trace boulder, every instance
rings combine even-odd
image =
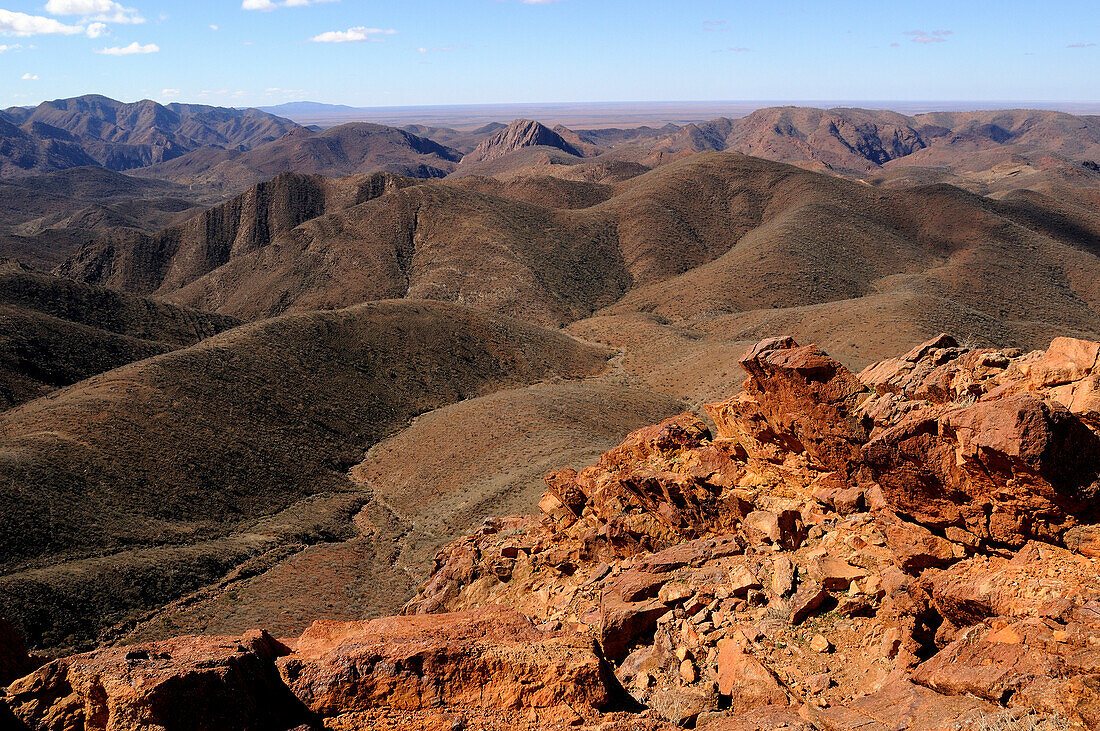
[[[435,708],[491,710],[550,709],[569,704],[575,710],[600,708],[610,701],[609,672],[590,641],[572,632],[542,632],[520,613],[498,607],[447,614],[389,617],[362,622],[316,621],[294,644],[294,653],[279,660],[279,672],[294,694],[314,712],[324,717],[379,708],[402,712]]]
[[[92,731],[143,731],[153,728],[168,731],[284,731],[298,726],[317,727],[314,715],[291,694],[279,676],[275,661],[290,650],[263,632],[255,631],[240,637],[181,637],[154,643],[105,649],[55,660],[11,684],[6,700],[13,714],[32,729],[56,729]]]
[[[802,715],[822,731],[896,731],[901,728],[910,731],[944,731],[948,729],[963,729],[980,728],[982,719],[998,714],[999,708],[989,702],[964,696],[945,696],[928,689],[903,680],[894,680],[877,691],[844,704],[821,709],[809,705],[803,706]]]
[[[1100,574],[1091,560],[1060,547],[1032,542],[1016,553],[1012,559],[975,557],[959,563],[932,577],[932,597],[938,611],[956,626],[965,627],[991,617],[1035,617],[1065,620],[1071,617],[1075,609],[1100,601]]]
[[[722,404],[712,404],[704,407],[717,425],[719,437],[742,442],[747,434],[744,424],[755,419],[768,425],[766,430],[749,427],[749,434],[769,432],[790,452],[803,453],[819,468],[847,473],[858,457],[860,445],[866,440],[866,430],[855,412],[857,407],[870,393],[853,373],[815,346],[799,347],[792,338],[776,338],[758,343],[742,357],[740,364],[748,374],[744,396]],[[751,443],[744,448],[752,449],[755,445]]]
[[[763,706],[779,706],[786,707],[790,701],[790,697],[773,672],[755,657],[744,651],[738,643],[732,640],[722,640],[718,646],[718,690],[720,694],[730,698],[730,711],[741,713]]]

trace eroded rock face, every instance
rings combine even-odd
[[[317,622],[293,643],[296,652],[278,660],[281,675],[295,695],[322,718],[369,710],[417,711],[434,708],[500,710],[573,708],[592,711],[608,705],[611,700],[610,673],[596,653],[592,640],[570,632],[545,632],[538,629],[524,615],[497,606],[455,614],[388,617],[364,622]]]
[[[280,731],[314,723],[312,714],[290,693],[280,679],[274,660],[289,650],[268,635],[257,631],[238,637],[182,637],[160,642],[121,648],[110,648],[52,661],[10,685],[6,701],[13,714],[30,728],[72,731],[123,731],[153,729],[200,731],[231,730]]]
[[[881,486],[892,508],[937,531],[953,527],[970,532],[977,540],[1017,547],[1030,538],[1055,541],[1080,521],[1095,521],[1100,485],[1100,436],[1096,432],[1095,361],[1090,362],[1091,344],[1066,338],[1057,339],[1047,352],[1024,355],[1016,351],[964,351],[947,336],[940,336],[900,359],[873,365],[860,376],[878,395],[862,404],[861,411],[875,426],[862,450],[860,479]]]

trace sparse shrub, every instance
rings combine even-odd
[[[1044,715],[1032,710],[1021,711],[1017,709],[1007,709],[993,714],[983,714],[975,723],[962,727],[969,731],[1075,731],[1080,727],[1057,715]]]

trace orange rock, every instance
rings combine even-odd
[[[287,729],[302,725],[313,727],[313,714],[291,694],[281,680],[275,665],[276,658],[290,651],[268,635],[257,631],[239,637],[181,637],[149,644],[105,649],[52,661],[9,686],[7,702],[15,716],[32,729],[136,731],[157,728],[180,728],[180,719],[187,719],[186,729]]]
[[[788,706],[789,696],[774,674],[756,658],[742,650],[736,641],[727,640],[719,643],[718,662],[718,689],[720,694],[731,698],[731,711],[744,712],[762,706]]]
[[[818,728],[830,731],[885,731],[902,728],[908,731],[942,731],[950,729],[980,728],[979,723],[997,712],[998,707],[986,701],[964,696],[945,696],[909,682],[900,680],[889,683],[875,692],[847,703],[820,710],[808,705],[803,707],[802,714]]]
[[[1092,561],[1062,548],[1040,543],[1030,543],[1011,559],[975,557],[959,563],[932,578],[932,597],[939,612],[958,626],[968,626],[989,617],[1046,617],[1067,620],[1074,609],[1100,599],[1100,575]]]
[[[611,697],[605,680],[610,674],[595,652],[591,641],[569,632],[541,632],[522,615],[496,606],[452,614],[389,617],[363,622],[316,622],[294,644],[295,653],[279,660],[279,670],[287,685],[311,710],[323,716],[379,708],[414,710],[440,707],[490,709],[553,708],[567,703],[575,709],[603,707]]]

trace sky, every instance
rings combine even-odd
[[[97,92],[121,100],[189,101],[230,106],[256,106],[303,100],[363,106],[612,101],[821,100],[1100,101],[1100,0],[926,0],[920,3],[796,0],[749,2],[733,0],[175,0],[0,0],[0,107]]]

